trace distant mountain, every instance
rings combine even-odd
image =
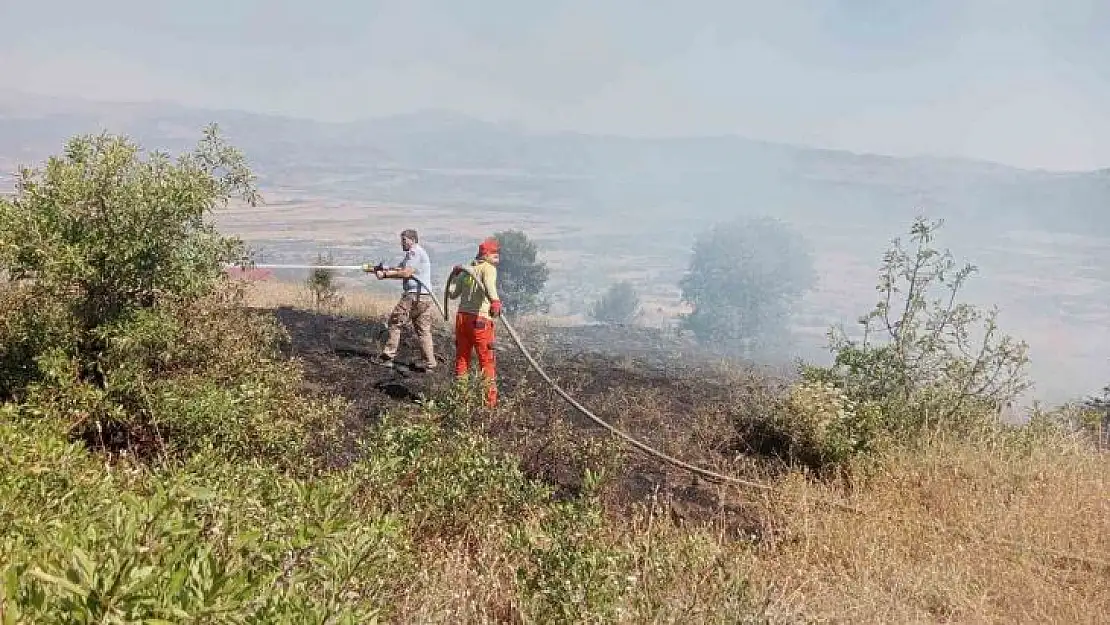
[[[1110,234],[1110,170],[1061,173],[1025,170],[981,161],[924,157],[904,158],[770,143],[731,136],[651,139],[569,133],[538,134],[445,111],[429,111],[350,123],[332,123],[236,111],[196,109],[168,103],[107,103],[0,92],[0,157],[4,165],[35,162],[56,151],[73,134],[106,131],[127,133],[148,148],[179,150],[192,145],[204,125],[217,121],[228,138],[243,149],[266,183],[318,193],[400,200],[487,203],[496,200],[591,211],[642,209],[663,214],[718,215],[750,211],[776,212],[790,215],[839,214],[904,222],[907,216],[923,211],[989,227],[993,223],[1057,231]]]

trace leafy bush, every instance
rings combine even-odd
[[[62,156],[50,158],[43,170],[21,169],[13,201],[0,200],[0,267],[15,286],[14,295],[8,294],[2,339],[3,359],[0,363],[0,394],[10,397],[40,376],[31,363],[42,354],[57,348],[74,358],[83,380],[96,380],[101,374],[98,365],[107,340],[100,330],[167,301],[188,302],[212,292],[224,264],[243,255],[239,241],[221,235],[205,219],[212,209],[236,196],[254,204],[257,198],[252,175],[239,152],[223,143],[212,126],[192,154],[181,155],[175,164],[162,152],[141,160],[138,147],[124,138],[105,135],[71,139]]]
[[[322,622],[330,616],[348,624],[381,618],[388,600],[414,564],[397,518],[355,505],[360,484],[343,472],[308,484],[263,466],[231,463],[220,455],[200,454],[178,469],[153,472],[109,472],[78,444],[67,443],[41,426],[9,421],[0,424],[0,443],[15,453],[6,456],[0,481],[0,508],[8,518],[0,543],[0,602],[6,622],[178,622],[200,620],[211,622],[286,622],[291,619]]]
[[[1035,402],[1025,429],[1040,436],[1039,442],[1044,442],[1044,438],[1069,441],[1079,447],[1101,451],[1107,445],[1106,414],[1096,407],[1089,400],[1081,402],[1070,402],[1047,408]]]
[[[950,253],[930,247],[940,223],[918,218],[911,227],[912,250],[906,250],[897,238],[884,256],[878,287],[879,300],[874,309],[861,318],[862,339],[851,339],[841,327],[830,330],[830,341],[835,357],[832,367],[802,366],[805,388],[836,386],[843,401],[865,410],[864,426],[858,432],[866,437],[879,436],[905,440],[924,427],[956,428],[983,425],[983,415],[997,415],[999,408],[1029,387],[1023,371],[1027,362],[1027,345],[1000,332],[997,322],[997,308],[986,312],[959,300],[959,291],[975,269],[972,265],[958,266]],[[856,440],[862,450],[874,447],[870,442]]]
[[[701,340],[750,357],[761,350],[773,347],[786,340],[788,318],[793,302],[812,287],[816,280],[812,256],[806,241],[782,222],[771,218],[745,218],[715,225],[697,237],[688,271],[681,281],[682,300],[694,307],[682,323]]]
[[[1101,395],[1089,398],[1083,402],[1083,407],[1087,409],[1089,416],[1089,422],[1087,427],[1093,434],[1099,445],[1110,446],[1110,384],[1102,389]]]
[[[222,450],[201,449],[182,462],[165,463],[147,471],[125,459],[112,471],[80,444],[66,442],[63,422],[22,416],[9,404],[0,423],[0,444],[14,452],[0,459],[0,589],[0,604],[8,616],[31,622],[90,622],[94,620],[208,620],[214,622],[326,622],[371,622],[388,619],[422,563],[416,550],[444,539],[469,541],[487,535],[501,545],[535,512],[548,505],[551,489],[524,478],[513,459],[492,454],[488,440],[465,430],[449,430],[439,423],[434,411],[411,423],[388,417],[364,434],[362,456],[349,467],[304,479],[266,463],[235,461]],[[590,575],[578,574],[571,580],[552,580],[570,593],[596,594]],[[566,541],[577,541],[572,518],[559,527]]]
[[[224,265],[246,255],[239,240],[221,235],[207,219],[212,210],[236,196],[255,203],[253,176],[238,151],[225,145],[212,126],[194,151],[173,161],[160,152],[143,159],[137,147],[125,138],[104,135],[72,139],[61,157],[51,158],[43,171],[22,170],[14,201],[0,201],[0,264],[11,280],[3,290],[4,320],[0,328],[0,393],[22,405],[20,414],[50,417],[66,422],[73,434],[98,447],[164,456],[218,447],[234,458],[266,457],[279,462],[302,453],[289,467],[312,468],[302,455],[315,440],[333,432],[340,406],[300,396],[298,371],[281,361],[279,350],[285,336],[274,319],[245,309],[242,291],[225,279]]]
[[[517,584],[525,601],[523,612],[532,620],[540,622],[582,622],[588,619],[612,620],[619,601],[627,591],[627,571],[631,565],[628,554],[606,545],[599,538],[604,523],[597,505],[588,501],[555,504],[554,508],[534,530],[519,528],[510,536],[513,547],[524,554],[528,565],[516,568]]]
[[[547,311],[547,302],[542,296],[549,274],[546,263],[537,260],[537,246],[523,231],[511,229],[495,233],[494,237],[499,241],[500,251],[500,262],[498,274],[498,289],[503,301],[504,311],[510,314],[524,315]]]
[[[411,424],[396,424],[387,417],[373,436],[363,443],[362,452],[374,461],[360,464],[354,470],[367,493],[389,493],[388,508],[404,514],[410,519],[412,530],[417,536],[452,536],[466,532],[469,527],[503,524],[550,496],[549,489],[526,478],[512,459],[495,455],[487,439],[467,430],[449,430],[432,420]]]
[[[621,281],[610,286],[608,290],[592,305],[589,311],[590,316],[597,321],[607,324],[628,324],[633,322],[642,314],[639,297],[631,283],[627,281]]]
[[[856,402],[849,398],[844,391],[829,383],[802,382],[791,387],[784,409],[774,412],[774,425],[788,440],[787,452],[793,458],[815,467],[843,466],[857,456],[871,454],[882,449],[885,435],[878,406],[872,402]]]
[[[331,310],[342,305],[343,299],[335,282],[335,270],[322,267],[335,264],[331,254],[318,254],[314,267],[310,269],[306,281],[306,285],[313,297],[313,304],[317,310]]]

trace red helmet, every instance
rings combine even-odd
[[[491,237],[481,243],[478,248],[478,256],[481,257],[499,252],[499,244],[497,240]]]

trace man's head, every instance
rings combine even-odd
[[[485,260],[496,266],[499,262],[499,244],[497,240],[491,237],[482,242],[479,246],[478,251],[477,258],[481,260]]]
[[[401,246],[404,251],[409,251],[413,245],[418,243],[418,235],[416,229],[406,229],[400,233]]]

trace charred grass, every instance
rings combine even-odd
[[[401,374],[367,364],[383,339],[383,319],[359,314],[330,316],[284,307],[276,313],[292,334],[291,353],[301,360],[313,386],[342,395],[359,407],[357,423],[366,428],[388,413],[422,414],[419,401],[439,400],[438,422],[480,433],[496,455],[511,458],[525,476],[550,486],[552,502],[594,501],[602,517],[593,525],[581,524],[592,535],[569,553],[609,553],[608,566],[591,559],[587,570],[606,579],[589,582],[610,588],[612,612],[571,611],[625,621],[710,622],[987,622],[1098,622],[1110,608],[1110,571],[1105,537],[1110,536],[1110,461],[1066,434],[997,430],[972,439],[940,434],[834,476],[816,476],[760,423],[781,405],[786,382],[749,371],[700,362],[683,372],[654,362],[598,353],[596,329],[579,351],[549,340],[540,326],[525,334],[549,373],[568,391],[604,419],[664,453],[719,472],[766,484],[770,491],[713,484],[627,447],[571,408],[533,372],[505,339],[498,357],[503,402],[495,411],[450,396],[451,336],[441,327],[436,338],[442,370],[433,374]],[[499,549],[498,535],[473,528],[469,540],[431,543],[415,583],[421,590],[401,601],[400,612],[416,620],[519,621],[519,607],[505,597],[520,595],[522,570],[537,566],[536,555],[525,566]],[[391,397],[390,386],[406,390]],[[416,353],[409,343],[401,355]]]
[[[816,474],[760,425],[782,408],[789,382],[753,371],[666,353],[606,354],[605,331],[591,328],[577,346],[570,331],[545,328],[541,319],[517,323],[530,347],[557,382],[603,419],[675,458],[764,485],[749,489],[711,483],[627,447],[569,407],[504,340],[498,353],[502,402],[495,411],[482,408],[474,392],[451,384],[451,338],[444,323],[436,330],[440,370],[430,374],[373,366],[368,359],[381,347],[388,301],[349,297],[337,311],[307,310],[303,300],[282,306],[272,291],[250,311],[221,301],[182,313],[177,329],[191,348],[171,355],[177,369],[161,372],[147,409],[131,420],[79,413],[102,404],[61,390],[18,409],[6,405],[0,421],[0,444],[13,452],[0,461],[0,557],[0,614],[14,623],[152,619],[217,621],[464,622],[879,623],[902,622],[1096,623],[1109,611],[1110,462],[1080,440],[1054,430],[998,429],[974,437],[937,434],[835,474]],[[400,360],[417,353],[406,330]]]

